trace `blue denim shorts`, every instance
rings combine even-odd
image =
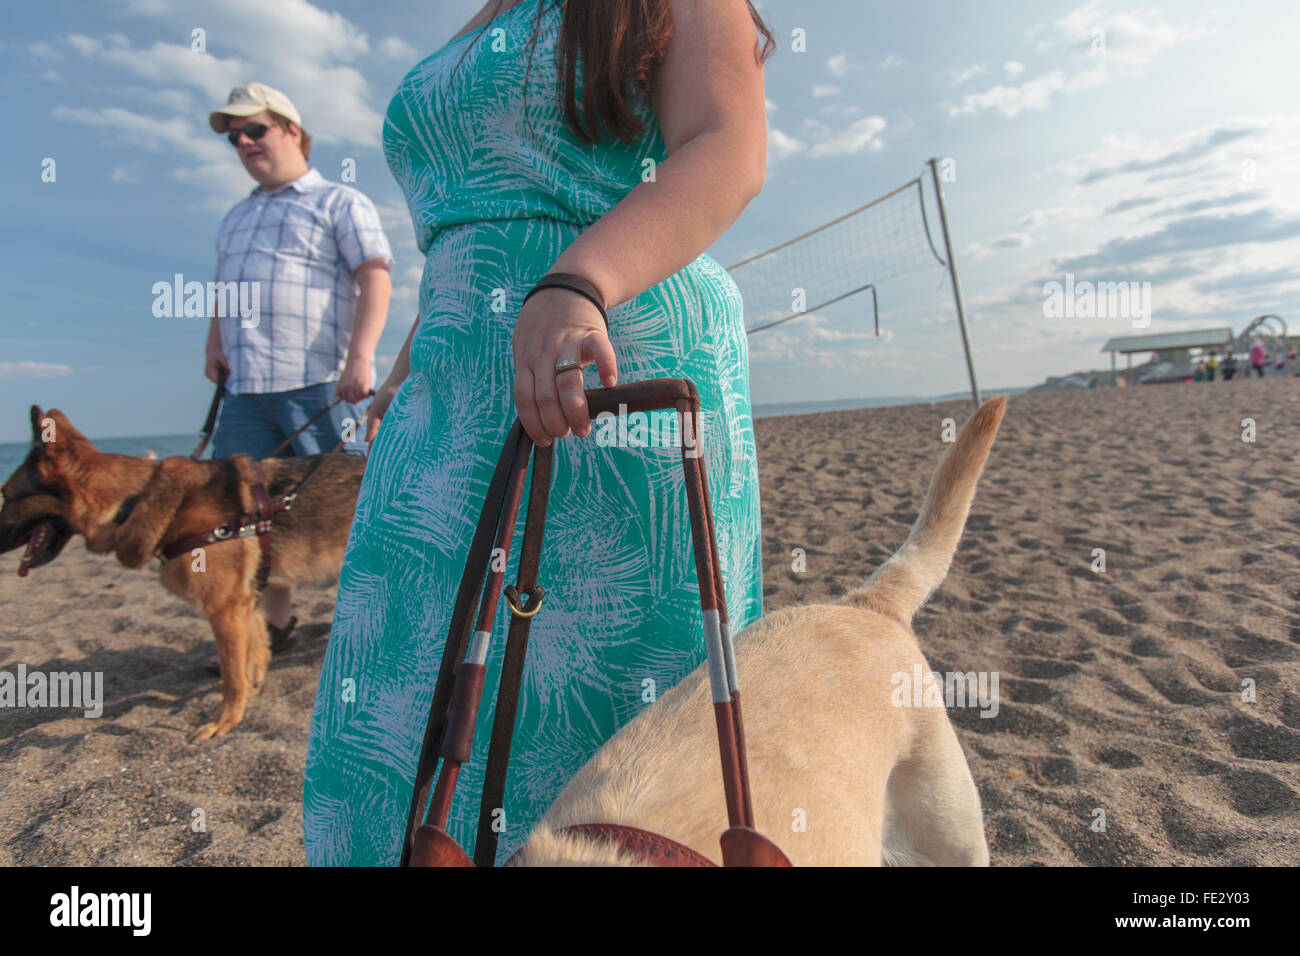
[[[212,445],[212,457],[221,459],[241,452],[257,460],[266,457],[291,434],[334,399],[337,382],[327,382],[293,390],[273,393],[226,395],[223,400]],[[360,452],[365,450],[363,425],[364,415],[361,406],[342,401],[301,434],[281,453],[281,457],[329,453],[345,435],[345,429],[354,440],[345,446],[345,451]]]

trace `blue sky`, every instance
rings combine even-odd
[[[1300,5],[1293,2],[1000,2],[996,4],[768,0],[758,6],[779,44],[766,69],[770,155],[765,190],[708,252],[725,265],[803,233],[917,176],[929,156],[949,158],[956,178],[944,185],[981,385],[1009,387],[1104,363],[1100,342],[1133,329],[1129,317],[1048,318],[1042,284],[1065,279],[1151,283],[1151,332],[1227,324],[1238,330],[1257,313],[1280,312],[1300,332],[1300,117],[1295,109]],[[11,8],[0,52],[8,146],[0,155],[1,258],[7,293],[0,328],[0,441],[26,439],[26,405],[62,408],[90,436],[178,433],[197,429],[211,392],[201,373],[205,320],[154,317],[152,286],[176,273],[207,280],[219,218],[253,186],[228,144],[207,129],[205,116],[236,83],[260,79],[289,93],[314,137],[313,165],[335,180],[345,159],[356,160],[357,183],[379,205],[398,261],[393,308],[378,353],[382,377],[410,326],[420,265],[405,205],[384,163],[379,142],[381,115],[404,72],[459,30],[481,6],[480,0],[391,3],[318,0],[111,0],[93,5],[51,0]],[[965,387],[965,371],[945,272],[937,266],[879,283],[882,336],[875,337],[861,296],[750,338],[752,395],[757,403],[952,392]],[[836,248],[816,250],[820,266],[834,270]],[[44,159],[55,159],[56,181],[41,181]],[[195,28],[204,30],[206,53],[190,49]]]

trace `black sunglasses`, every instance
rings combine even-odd
[[[246,134],[251,141],[255,142],[262,138],[268,131],[270,127],[267,124],[255,123],[248,123],[237,129],[231,129],[227,135],[227,137],[232,146],[238,148],[238,141],[241,134]]]

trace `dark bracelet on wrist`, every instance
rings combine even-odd
[[[606,309],[599,292],[593,284],[579,275],[567,273],[548,273],[526,294],[523,301],[526,303],[529,297],[544,288],[555,287],[565,288],[578,293],[590,300],[599,310],[605,323],[607,334],[609,330],[609,321]]]

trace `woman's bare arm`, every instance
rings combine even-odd
[[[384,383],[379,387],[367,410],[366,417],[365,441],[370,442],[375,440],[381,422],[398,390],[409,374],[409,356],[411,343],[420,320],[418,312],[404,342]]]
[[[668,155],[655,171],[654,181],[643,181],[568,246],[550,271],[576,273],[594,284],[608,307],[624,302],[669,277],[697,258],[731,225],[762,186],[765,174],[766,138],[763,81],[754,26],[745,0],[671,0],[676,27],[650,92]],[[591,426],[580,374],[554,372],[557,359],[573,359],[584,365],[595,362],[606,387],[617,384],[616,358],[596,306],[565,289],[544,289],[521,308],[512,343],[516,367],[513,395],[520,420],[530,437],[544,447],[565,434],[587,435]]]
[[[409,374],[409,355],[411,343],[421,317],[417,312],[411,328],[395,360],[392,368],[384,383],[384,389],[395,392]]]
[[[642,182],[569,245],[550,271],[576,273],[590,280],[601,292],[608,307],[626,301],[680,270],[704,252],[737,218],[762,187],[765,176],[766,140],[763,70],[757,61],[757,35],[745,0],[671,0],[675,29],[651,90],[651,100],[669,155],[656,169],[654,182]]]

